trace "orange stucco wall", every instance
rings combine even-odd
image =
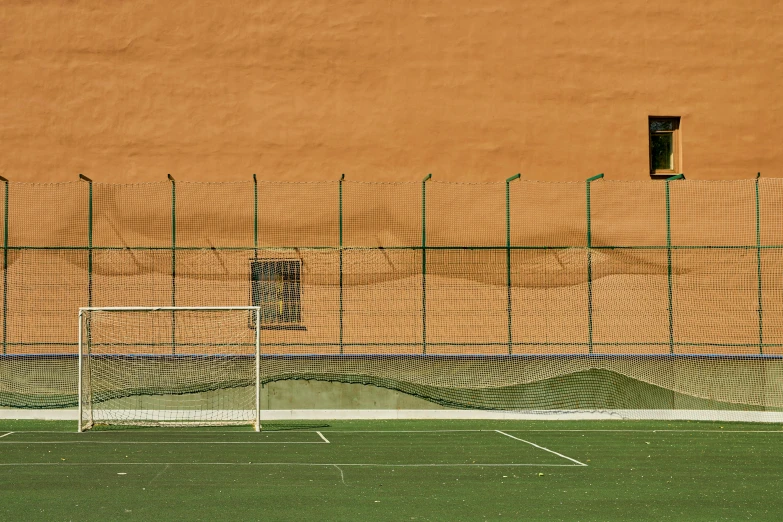
[[[783,176],[783,95],[783,5],[777,1],[697,0],[628,1],[504,0],[434,2],[326,1],[245,2],[145,1],[2,2],[0,13],[0,174],[16,181],[73,180],[80,171],[101,182],[162,181],[168,172],[183,180],[247,180],[254,171],[262,179],[337,179],[343,171],[352,180],[419,180],[426,172],[448,181],[499,181],[519,171],[527,179],[580,180],[601,171],[611,179],[648,179],[647,117],[653,114],[682,116],[683,170],[690,179],[749,179],[759,170],[766,176]]]

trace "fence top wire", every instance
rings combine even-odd
[[[242,185],[246,184],[291,185],[334,185],[340,183],[339,175],[335,179],[321,180],[270,180],[258,179],[255,183],[250,174],[247,180],[219,181],[197,181],[182,179],[175,179],[175,184],[212,185]],[[783,177],[763,177],[759,178],[755,176],[744,179],[714,180],[688,178],[677,180],[677,184],[695,185],[700,184],[736,184],[753,183],[757,180],[761,183],[783,183]],[[508,176],[501,176],[497,181],[483,181],[471,182],[442,180],[434,177],[428,181],[431,183],[449,185],[478,186],[504,184]],[[151,181],[128,183],[117,183],[101,181],[93,179],[92,183],[96,186],[127,187],[151,185],[167,186],[171,185],[171,180]],[[341,181],[345,184],[389,185],[420,185],[422,180],[388,181],[377,181],[353,180],[348,178]],[[31,186],[65,186],[85,183],[82,179],[71,181],[45,182],[33,182],[8,180],[8,185]],[[584,185],[586,180],[558,181],[528,179],[522,174],[520,181],[524,183],[548,185]],[[657,184],[664,185],[666,179],[634,180],[622,180],[607,178],[601,178],[600,183],[625,184]]]

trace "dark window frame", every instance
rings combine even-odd
[[[648,116],[648,141],[649,149],[648,154],[650,175],[654,178],[665,178],[682,172],[681,131],[681,118],[678,116]],[[656,168],[654,162],[654,148],[653,144],[654,138],[661,136],[670,136],[672,149],[671,156],[671,168],[667,169]]]
[[[302,323],[301,298],[301,280],[302,264],[300,259],[282,258],[269,259],[263,258],[250,258],[250,306],[261,306],[260,328],[275,330],[306,330]],[[249,326],[255,327],[255,312],[252,312]]]

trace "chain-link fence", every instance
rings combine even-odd
[[[512,179],[499,184],[454,184],[428,179],[420,183],[282,182],[198,183],[175,181],[130,185],[79,182],[55,184],[4,183],[2,338],[0,365],[0,405],[15,407],[55,407],[75,404],[76,311],[83,306],[262,306],[263,354],[283,366],[271,366],[265,379],[312,378],[369,383],[415,393],[444,404],[474,407],[517,407],[541,403],[518,398],[512,403],[476,396],[503,388],[543,383],[584,372],[604,371],[686,397],[762,408],[783,406],[783,374],[778,359],[783,353],[783,180],[615,182],[597,178],[585,183],[546,183]],[[146,348],[148,354],[184,353],[173,316],[169,341]],[[455,398],[430,391],[428,387],[470,390]],[[561,407],[595,406],[595,401],[568,398]]]

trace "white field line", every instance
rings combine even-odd
[[[628,432],[649,433],[666,432],[699,433],[774,433],[783,434],[783,428],[779,430],[689,430],[665,429],[506,429],[503,431],[520,433],[525,432],[574,433],[605,432]],[[326,429],[321,431],[325,433],[444,433],[477,432],[495,432],[498,430],[492,429],[462,429],[440,430],[344,430]],[[43,431],[35,431],[35,433],[46,433]],[[212,432],[215,433],[233,433],[231,432]],[[52,431],[52,433],[64,433],[62,432]],[[274,431],[268,430],[267,433]]]
[[[557,452],[544,447],[523,439],[514,436],[499,430],[494,430],[498,433],[511,438],[525,443],[537,448],[553,454],[568,460],[577,464],[581,466],[586,466],[588,465],[577,460]]]
[[[133,444],[137,444],[141,445],[148,444],[209,444],[214,445],[237,444],[325,444],[324,442],[318,441],[284,441],[280,442],[260,441],[166,441],[102,441],[80,440],[72,440],[70,441],[13,441],[0,443],[1,444],[82,444],[112,444],[116,445]]]
[[[202,434],[228,434],[247,435],[257,433],[250,430],[218,431],[209,429],[179,428],[155,428],[151,429],[113,430],[92,430],[86,431],[78,436],[89,433],[89,436],[124,435],[128,433],[155,433],[160,434],[164,433],[191,434],[195,433]],[[20,430],[10,433],[39,433],[76,435],[78,433],[73,430],[64,431],[62,430]],[[285,433],[289,432],[300,433],[315,433],[310,430],[293,430],[289,429],[281,430],[271,430],[265,429],[260,433]],[[469,431],[487,431],[485,430],[466,430]]]
[[[436,433],[469,432],[495,432],[495,429],[455,429],[433,430],[336,430],[322,429],[318,431],[285,429],[283,430],[265,429],[260,433],[284,433],[288,432],[301,433],[317,433],[321,432],[328,433]],[[134,433],[198,433],[203,434],[207,433],[212,434],[247,434],[252,432],[239,430],[231,431],[201,430],[190,428],[164,428],[171,431],[164,432],[159,428],[152,429],[135,429],[131,431]],[[40,433],[63,434],[76,434],[73,430],[68,431],[56,430],[22,430],[11,433]],[[98,436],[125,434],[129,431],[113,430],[94,431],[89,431],[90,436]],[[545,430],[505,430],[508,431],[547,431]],[[616,430],[595,430],[598,431],[618,431]],[[566,431],[564,430],[549,430],[552,431]],[[651,431],[649,430],[634,430],[637,431]],[[571,430],[574,431],[583,431],[581,430]]]
[[[150,487],[151,484],[161,476],[168,471],[170,465],[166,465],[163,469],[156,474],[149,482],[146,487]]]
[[[506,432],[519,433],[529,432],[534,433],[589,433],[593,432],[644,433],[656,433],[660,432],[677,433],[738,433],[742,434],[759,433],[763,434],[772,433],[783,434],[783,429],[775,430],[730,430],[722,429],[716,430],[680,429],[505,429]],[[462,429],[440,430],[334,430],[326,429],[314,433],[439,433],[482,432],[497,432],[493,429]],[[72,434],[74,431],[48,430],[21,430],[7,433],[0,438],[11,434],[38,433],[65,434]],[[182,430],[176,429],[181,433],[239,434],[249,433],[242,431],[216,431]],[[123,432],[106,430],[108,431],[91,431],[89,436],[101,436],[116,435]],[[266,433],[281,433],[291,431],[299,433],[313,433],[306,430],[262,430]],[[161,433],[160,429],[144,430],[134,430],[134,433]]]
[[[660,429],[656,430],[651,430],[650,433],[667,432],[672,432],[676,433],[680,432],[685,433],[742,433],[746,434],[755,433],[776,433],[783,434],[783,429],[779,430],[691,430]]]
[[[250,462],[133,462],[107,462],[81,463],[55,462],[53,463],[0,463],[0,467],[25,466],[142,466],[173,466],[177,465],[190,466],[202,465],[211,466],[290,466],[329,467],[339,466],[348,467],[389,467],[393,468],[422,467],[575,467],[586,466],[583,464],[541,464],[519,463],[490,463],[420,464],[407,463],[403,464],[369,463],[305,463],[283,462],[260,462],[256,463]]]
[[[666,429],[555,429],[505,429],[506,432],[522,433],[526,432],[568,433],[612,432],[647,433],[669,432],[678,433],[774,433],[783,434],[783,429],[777,430],[688,430]],[[490,429],[465,429],[461,430],[321,430],[326,433],[435,433],[468,432],[495,432],[498,430]],[[39,431],[36,433],[43,433]]]
[[[334,464],[333,466],[340,472],[341,481],[344,485],[348,486],[347,485],[344,479],[344,474],[342,470],[339,466],[339,465]]]
[[[7,433],[6,433],[2,435],[0,435],[0,438],[2,438],[10,435],[16,432],[9,432]]]
[[[4,441],[0,444],[115,444],[119,445],[124,444],[211,444],[215,445],[238,444],[327,444],[331,442],[321,433],[317,431],[315,432],[323,441],[121,441],[112,441],[104,440],[100,441],[84,439],[78,440],[46,441]],[[0,438],[4,437],[13,433],[65,433],[63,432],[42,432],[28,431],[26,432],[10,432],[0,436]]]
[[[726,430],[722,429],[716,430],[700,430],[656,429],[621,429],[617,430],[611,429],[594,429],[572,430],[542,429],[507,429],[508,432],[534,432],[567,433],[572,432],[576,433],[589,432],[602,432],[657,433],[661,432],[684,433],[774,433],[783,434],[783,429],[777,430]]]

